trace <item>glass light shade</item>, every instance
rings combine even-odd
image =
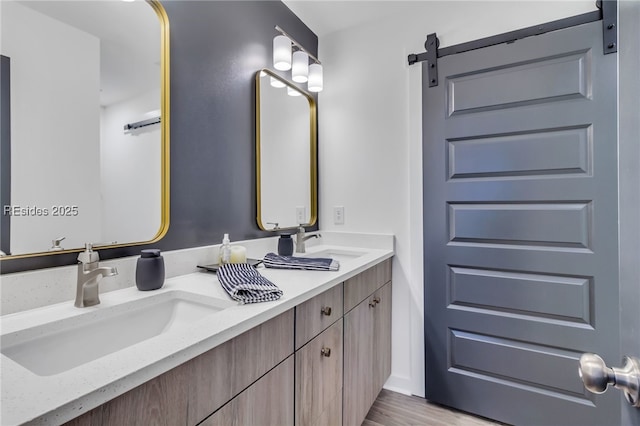
[[[293,81],[298,83],[302,83],[307,82],[308,78],[309,69],[308,60],[309,62],[308,56],[305,52],[301,51],[297,51],[293,53],[292,77]]]
[[[319,92],[323,90],[323,70],[322,65],[316,63],[309,65],[308,84],[308,90],[312,92]]]
[[[278,35],[273,40],[273,66],[278,70],[285,71],[291,69],[291,61],[292,57],[291,50],[291,40],[287,37],[283,35]]]
[[[279,80],[273,77],[270,77],[270,85],[275,88],[282,88],[286,86],[286,84]]]
[[[301,96],[302,94],[301,92],[290,87],[287,87],[287,94],[290,96]]]

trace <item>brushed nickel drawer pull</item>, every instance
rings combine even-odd
[[[330,357],[331,351],[331,349],[329,348],[322,348],[321,351],[321,355],[326,357]]]
[[[379,296],[375,296],[377,297],[374,297],[373,302],[376,304],[380,303],[381,300]]]
[[[374,299],[373,301],[369,302],[369,306],[370,308],[374,308],[376,305],[376,303]]]
[[[332,308],[330,307],[323,307],[321,310],[321,312],[323,315],[330,316],[332,312]]]

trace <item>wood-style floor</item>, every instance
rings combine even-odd
[[[362,426],[477,426],[500,425],[487,419],[477,417],[429,402],[422,398],[404,395],[383,389],[370,410]]]

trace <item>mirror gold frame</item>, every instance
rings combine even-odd
[[[313,226],[317,221],[318,208],[317,197],[317,182],[318,178],[317,157],[317,109],[316,102],[313,96],[269,69],[262,69],[257,72],[255,77],[256,87],[256,168],[257,219],[257,223],[260,229],[266,231],[279,231],[289,229],[294,229],[295,227],[272,228],[268,229],[262,221],[262,187],[261,176],[262,172],[261,159],[262,146],[261,143],[261,100],[260,95],[261,77],[265,74],[281,82],[287,86],[301,93],[307,100],[309,104],[310,124],[309,132],[310,166],[309,168],[310,172],[309,180],[310,188],[310,222],[304,226]]]
[[[155,236],[148,241],[128,242],[119,244],[99,245],[100,249],[127,247],[154,243],[162,239],[167,232],[169,227],[170,167],[170,146],[169,142],[170,126],[170,83],[169,66],[170,62],[169,49],[169,21],[167,13],[159,0],[145,0],[157,14],[160,24],[160,102],[161,120],[160,124],[161,132],[161,208],[160,227]],[[56,251],[38,252],[9,255],[0,257],[0,261],[7,260],[55,255],[69,253],[76,253],[85,249],[83,247]]]

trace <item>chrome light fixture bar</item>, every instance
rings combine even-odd
[[[291,69],[293,81],[299,83],[308,82],[308,91],[315,92],[320,92],[323,88],[323,70],[321,62],[316,56],[312,54],[280,27],[276,24],[275,29],[281,34],[274,38],[273,47],[274,47],[273,56],[274,68],[283,71]],[[309,66],[309,58],[314,62]],[[291,44],[296,50],[292,53]]]

